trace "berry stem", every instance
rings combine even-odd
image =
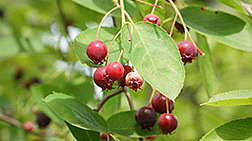
[[[127,12],[126,10],[125,13],[125,14],[128,19],[133,26],[134,24],[134,23],[131,17],[130,16]]]
[[[124,49],[123,51],[123,48],[122,48],[118,58],[118,61],[116,62],[119,62],[123,53]]]
[[[125,22],[125,23],[130,25],[131,27],[131,33],[129,38],[128,41],[131,41],[132,40],[133,32],[133,25],[131,23],[127,22]]]
[[[101,26],[106,17],[110,14],[117,9],[121,7],[122,6],[118,6],[113,8],[109,11],[108,11],[102,19],[98,27],[97,33],[96,36],[96,41],[98,41],[99,31],[100,33]]]
[[[176,15],[177,13],[179,17],[184,28],[185,34],[185,41],[187,39],[187,35],[188,35],[192,42],[194,44],[201,56],[204,56],[204,53],[200,51],[200,50],[195,43],[187,29],[186,25],[180,12],[173,1],[171,0],[168,1],[171,3],[171,4],[176,13]]]
[[[177,13],[175,17],[176,18],[174,18],[170,32],[169,36],[170,35],[171,38],[174,28],[178,15]]]
[[[142,0],[135,0],[137,1],[145,4],[151,6],[161,9],[163,9],[163,7],[162,6],[158,6],[144,1]]]
[[[155,94],[156,90],[152,85],[151,88],[152,86],[152,91],[151,96],[148,103],[148,108],[150,106],[153,98]]]
[[[125,21],[125,11],[124,4],[124,0],[120,0],[121,10],[122,26],[123,28]]]
[[[134,110],[134,106],[132,100],[129,90],[127,87],[122,88],[124,89],[124,92],[127,98],[130,108],[130,110]]]
[[[116,95],[119,94],[124,91],[122,88],[120,88],[116,90],[107,95],[102,99],[94,110],[94,111],[99,112],[99,111],[106,102],[107,100]]]
[[[117,37],[120,35],[121,31],[120,29],[117,34],[116,34],[112,40],[111,44],[110,45],[107,53],[107,57],[106,61],[105,66],[107,66],[107,64],[109,57],[110,51],[113,44]]]
[[[153,8],[151,14],[154,14],[155,8],[157,7],[153,6]],[[158,1],[159,0],[155,0],[154,6],[155,5],[157,5]]]
[[[169,115],[169,107],[168,98],[166,98],[166,110]]]

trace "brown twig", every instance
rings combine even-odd
[[[122,88],[120,88],[116,90],[107,95],[102,99],[94,110],[94,111],[99,112],[99,111],[106,102],[107,100],[116,95],[119,94],[124,91]]]
[[[134,110],[134,107],[130,93],[127,87],[124,87],[124,92],[127,98],[130,108],[130,110]]]

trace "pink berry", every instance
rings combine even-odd
[[[140,87],[142,86],[143,82],[143,80],[141,76],[136,72],[131,72],[127,74],[125,79],[126,83],[127,86],[135,91],[138,91],[136,90],[141,89]]]
[[[86,51],[89,58],[96,64],[99,64],[97,63],[102,64],[105,60],[105,58],[107,54],[107,47],[105,43],[101,41],[92,41],[88,46]]]
[[[118,85],[122,87],[124,87],[126,84],[125,79],[126,75],[132,71],[132,68],[131,67],[127,65],[123,65],[124,69],[124,73],[123,77],[121,77],[118,81]]]
[[[155,110],[156,112],[161,113],[166,113],[166,97],[160,93],[156,92],[158,93],[153,97],[152,102],[152,106]],[[174,102],[172,100],[168,99],[169,109],[169,113],[173,112],[171,111],[174,110]]]
[[[35,125],[34,126],[33,122],[29,121],[25,121],[27,122],[24,122],[23,127],[26,131],[30,132],[34,129]]]
[[[160,26],[161,22],[160,18],[156,15],[154,14],[149,14],[145,16],[143,20],[144,21],[150,22],[155,24],[159,26]]]
[[[190,63],[192,62],[192,59],[196,59],[197,57],[197,50],[195,46],[194,46],[192,42],[188,41],[182,41],[177,44],[179,45],[177,45],[181,55],[182,59],[182,61],[185,63],[183,64]]]
[[[106,76],[106,72],[105,71],[106,67],[99,67],[95,72],[93,78],[94,76],[94,81],[96,85],[100,86],[102,89],[102,90],[106,90],[106,89],[110,90],[114,88],[112,87],[113,83],[108,81],[105,76]]]
[[[106,67],[105,71],[108,78],[114,81],[117,80],[119,80],[122,76],[123,78],[124,73],[124,69],[123,64],[122,66],[119,62],[113,61],[115,62],[110,62]]]
[[[165,113],[163,114],[159,117],[158,123],[159,127],[161,130],[163,134],[167,134],[172,132],[173,131],[177,128],[177,120],[176,116],[172,114]]]

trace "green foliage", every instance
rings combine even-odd
[[[232,91],[219,94],[216,95],[210,98],[209,101],[202,104],[201,105],[219,106],[227,106],[244,105],[252,105],[252,91],[250,90],[240,90],[236,91]]]
[[[222,3],[239,11],[245,14],[246,14],[246,12],[243,7],[242,8],[241,1],[239,0],[227,0],[229,1],[225,0],[217,0],[217,1]]]
[[[200,141],[206,141],[213,140],[217,141],[232,140],[244,140],[248,141],[252,139],[252,127],[251,129],[252,123],[252,118],[248,118],[244,119],[240,119],[231,121],[220,126],[214,129],[209,132],[204,136],[202,137]]]
[[[183,16],[186,24],[191,28],[192,28],[201,34],[205,35],[227,45],[228,45],[234,48],[246,51],[252,51],[252,45],[250,44],[252,36],[252,26],[235,16],[220,11],[207,8],[204,10],[201,9],[201,7],[187,7],[183,9],[181,9],[181,13]]]
[[[157,26],[153,24],[146,22],[139,22],[134,25],[133,28],[134,33],[131,42],[128,41],[130,34],[130,26],[128,25],[125,26],[122,31],[122,37],[121,35],[122,45],[126,54],[136,69],[144,78],[147,82],[169,98],[174,100],[178,95],[183,85],[185,75],[184,69],[179,52],[174,42],[164,30]]]

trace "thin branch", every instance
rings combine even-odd
[[[121,10],[122,26],[122,28],[123,28],[125,21],[125,11],[124,4],[124,0],[120,0]]]
[[[154,14],[155,8],[157,7],[153,6],[153,8],[151,14]],[[157,5],[158,1],[159,0],[155,0],[155,4],[153,5]]]
[[[177,13],[172,24],[172,26],[169,34],[171,38],[174,28],[178,15]]]
[[[124,87],[124,92],[127,98],[130,108],[130,110],[134,110],[134,107],[130,93],[127,87]]]
[[[106,102],[107,100],[116,95],[119,94],[124,91],[122,88],[120,88],[116,90],[105,96],[100,102],[94,110],[94,111],[99,112],[99,111]]]
[[[0,118],[0,120],[4,121],[19,128],[22,128],[22,124],[18,121],[10,117],[3,115],[1,115]]]

